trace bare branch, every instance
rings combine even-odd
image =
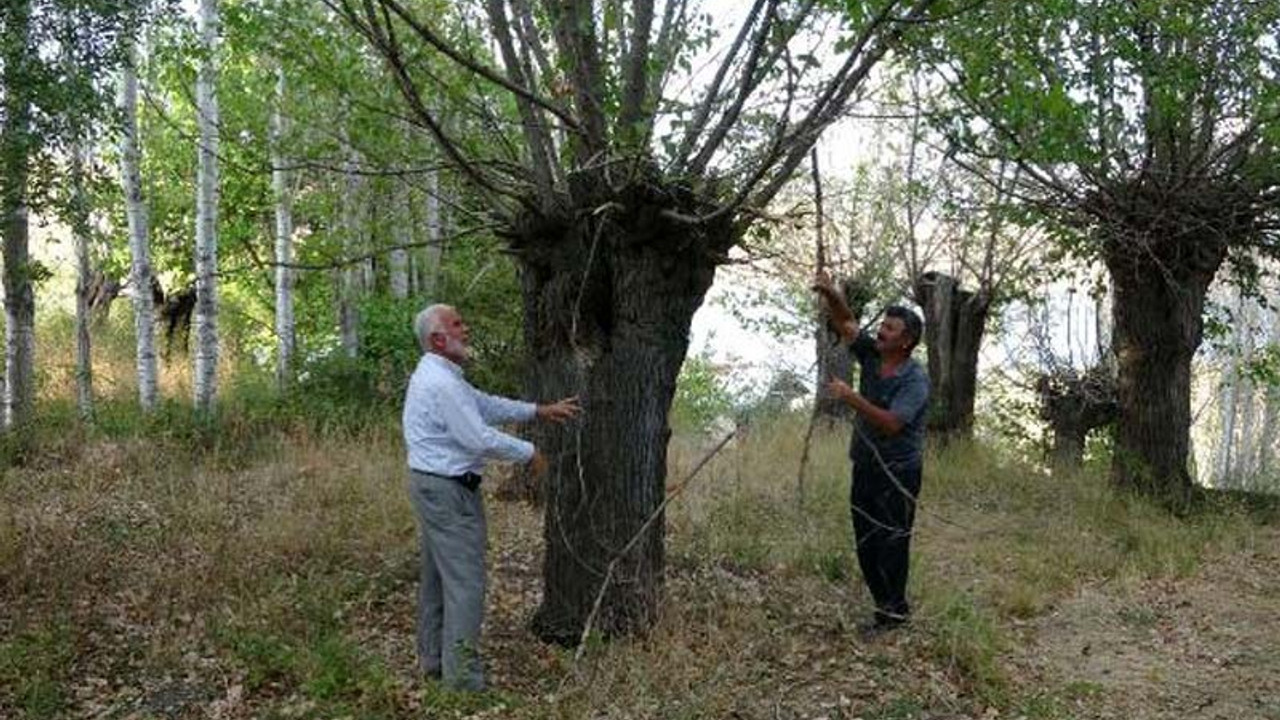
[[[750,35],[757,18],[763,9],[767,0],[755,0],[732,45],[724,56],[724,60],[712,80],[686,131],[685,135],[675,156],[677,170],[684,167],[687,157],[692,153],[694,145],[704,130],[713,109],[720,96],[721,87],[742,47]]]
[[[516,95],[517,106],[522,119],[522,128],[535,182],[535,189],[542,207],[547,208],[552,206],[554,199],[554,181],[551,167],[554,160],[547,154],[550,144],[550,139],[534,105],[524,97]],[[527,78],[515,49],[506,13],[505,0],[486,0],[491,28],[500,50],[510,79],[515,84],[531,88],[531,78]]]
[[[733,102],[721,117],[711,135],[688,166],[688,173],[696,175],[701,174],[727,135],[739,118],[743,107],[759,82],[757,70],[771,31],[776,19],[777,0],[768,0],[763,19],[748,51],[748,57],[742,71],[737,93]]]
[[[445,132],[438,120],[422,100],[416,84],[409,75],[404,59],[396,47],[391,45],[377,13],[362,14],[351,5],[351,0],[322,0],[370,42],[385,60],[413,114],[410,122],[429,131],[449,159],[469,179],[480,188],[500,197],[506,197],[525,205],[529,201],[519,193],[498,186],[477,166],[466,158],[460,149]],[[393,2],[393,0],[378,0],[378,2]]]
[[[464,55],[451,45],[435,34],[429,26],[418,19],[396,0],[374,0],[393,13],[409,26],[419,38],[465,69],[519,96],[553,114],[572,129],[579,129],[579,123],[566,111],[551,101],[540,97],[529,89],[513,84],[496,71]],[[339,2],[346,10],[350,0],[321,0],[332,8]],[[338,10],[341,14],[348,15],[344,10]]]
[[[603,87],[603,75],[595,30],[591,0],[544,0],[544,6],[552,18],[553,33],[563,61],[568,65],[573,78],[571,84],[573,90],[576,109],[581,119],[580,134],[573,138],[578,159],[583,160],[607,149],[607,128],[602,101]]]
[[[806,0],[787,25],[788,30],[785,35],[774,39],[776,46],[772,53],[762,62],[754,63],[754,68],[744,69],[740,87],[739,100],[729,107],[721,117],[716,128],[706,142],[693,163],[692,173],[701,173],[710,162],[740,118],[745,102],[784,56],[790,62],[790,42],[802,26],[804,21],[816,5],[816,0]],[[776,6],[768,17],[771,32],[777,28]],[[776,126],[784,130],[791,126],[789,122]],[[787,99],[788,106],[794,98],[793,92]]]
[[[675,50],[680,44],[675,39],[684,37],[684,29],[688,0],[668,0],[665,5],[663,16],[653,54],[652,68],[649,78],[648,96],[655,105],[661,100],[663,89],[674,65]]]
[[[623,68],[623,77],[624,85],[619,120],[623,133],[630,135],[632,139],[641,138],[646,134],[640,126],[644,120],[648,86],[646,74],[650,59],[650,39],[654,17],[654,9],[653,0],[637,0],[634,4],[634,26]]]
[[[552,79],[556,78],[556,72],[538,32],[533,20],[531,7],[528,0],[510,0],[517,20],[516,26],[516,33],[523,47],[530,51],[536,61],[538,70],[543,78]]]
[[[280,267],[308,271],[318,271],[337,270],[361,264],[395,250],[403,250],[442,245],[448,242],[479,234],[483,232],[497,232],[505,226],[498,224],[487,224],[461,230],[447,237],[441,237],[420,241],[388,245],[372,251],[321,262],[306,263],[294,262],[285,263],[262,260],[251,245],[245,243],[250,254],[251,264],[225,269],[218,271],[219,278],[234,277],[249,271],[259,271]]]
[[[790,139],[784,145],[786,156],[772,173],[772,178],[760,192],[752,198],[751,204],[766,203],[773,198],[799,166],[823,130],[840,116],[853,93],[859,89],[872,69],[898,40],[905,26],[921,20],[936,0],[917,0],[902,18],[894,18],[893,13],[898,5],[898,0],[889,0],[877,15],[871,19],[863,29],[843,65],[809,113],[795,128]],[[763,164],[772,165],[778,161],[779,157],[766,157]]]

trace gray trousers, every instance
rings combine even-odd
[[[418,520],[420,555],[420,581],[417,606],[417,653],[421,670],[428,675],[440,677],[445,683],[456,688],[479,691],[485,686],[480,646],[486,587],[485,549],[487,528],[481,494],[447,478],[410,470],[408,489]]]

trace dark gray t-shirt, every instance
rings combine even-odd
[[[850,348],[860,367],[859,392],[872,403],[893,413],[904,425],[897,435],[885,435],[859,415],[855,422],[850,454],[854,462],[875,462],[874,448],[885,462],[909,466],[921,463],[924,445],[925,419],[930,389],[927,373],[914,359],[908,359],[890,377],[880,378],[881,357],[875,348],[873,336],[864,331],[855,339]]]

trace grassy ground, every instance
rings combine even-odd
[[[342,431],[309,423],[268,431],[262,421],[236,416],[216,428],[195,427],[172,407],[134,433],[66,430],[42,437],[0,483],[0,717],[398,718],[403,717],[625,718],[1280,717],[1277,528],[1226,502],[1180,520],[1111,490],[1097,472],[1057,478],[980,447],[956,447],[928,458],[911,587],[919,612],[912,628],[892,638],[864,644],[854,628],[870,611],[851,550],[843,434],[819,434],[802,500],[795,480],[804,425],[792,419],[756,429],[705,467],[668,512],[669,574],[662,620],[649,637],[593,647],[582,660],[533,640],[524,627],[539,598],[541,517],[527,506],[489,502],[491,591],[486,637],[494,691],[480,696],[457,696],[413,678],[414,523],[403,489],[402,452],[390,422]],[[704,452],[697,439],[675,440],[670,478],[680,480]]]
[[[918,521],[911,588],[918,614],[910,629],[876,642],[862,642],[855,629],[871,610],[852,555],[844,433],[819,433],[804,489],[796,483],[804,421],[786,417],[735,441],[696,476],[667,512],[668,573],[662,619],[648,637],[591,646],[583,658],[537,642],[524,627],[540,598],[541,516],[528,506],[490,501],[490,592],[485,639],[493,692],[477,696],[452,694],[414,677],[412,650],[416,547],[393,409],[361,416],[316,394],[277,403],[264,383],[227,376],[221,420],[202,425],[180,404],[165,404],[149,418],[132,409],[128,333],[105,333],[97,382],[103,397],[92,430],[81,426],[61,395],[45,396],[35,432],[0,442],[6,468],[0,484],[0,718],[856,718],[880,720],[918,718],[1280,718],[1280,533],[1273,519],[1236,500],[1218,500],[1181,519],[1111,489],[1098,469],[1058,478],[987,447],[959,446],[929,455]],[[709,446],[704,438],[676,437],[671,450],[671,483],[684,479]],[[46,388],[70,387],[65,333],[42,351]],[[161,377],[164,397],[186,397],[187,377],[177,364]]]

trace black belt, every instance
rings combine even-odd
[[[459,483],[472,492],[476,491],[482,481],[482,477],[480,474],[469,472],[462,475],[452,476],[410,468],[412,472],[438,477]]]

